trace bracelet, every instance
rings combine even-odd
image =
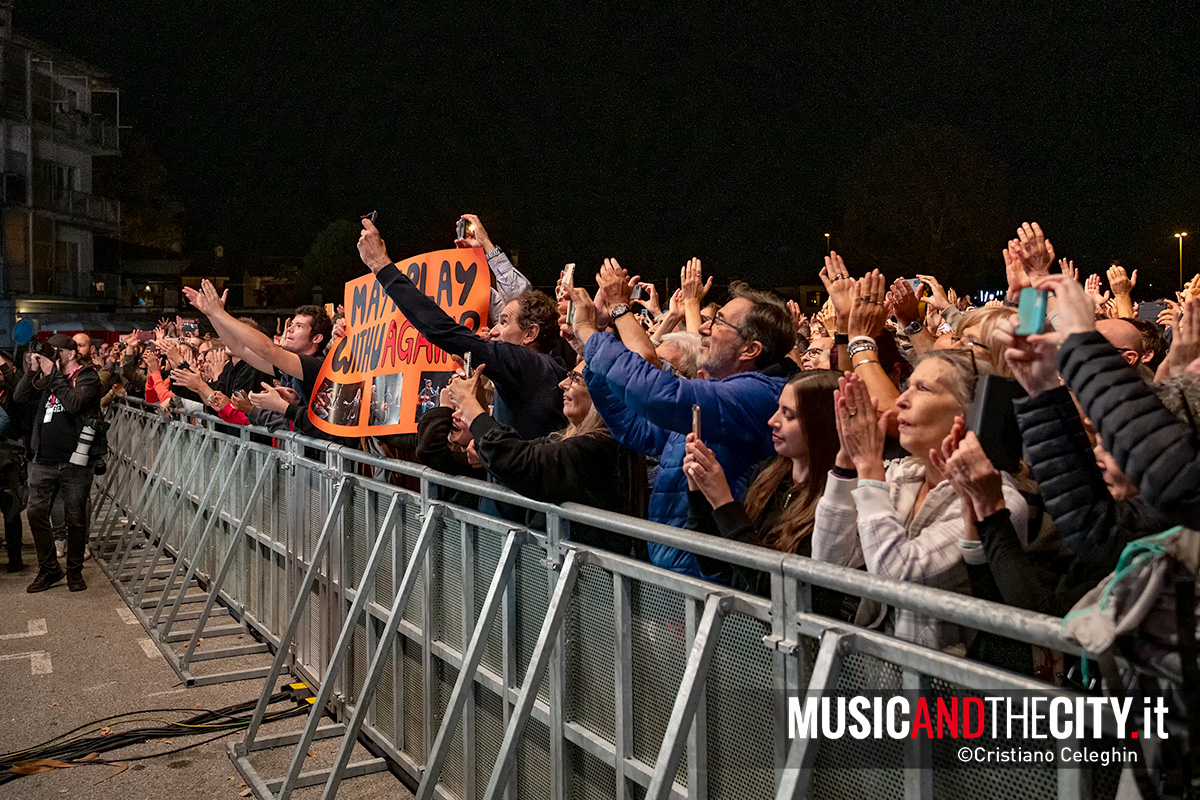
[[[860,479],[858,485],[859,487],[868,486],[881,489],[885,491],[889,491],[888,486],[884,481],[869,479]]]
[[[830,468],[830,473],[839,478],[846,479],[856,479],[858,475],[857,470],[853,468],[844,468],[838,467],[836,464]]]
[[[865,359],[853,365],[853,369],[856,370],[858,366],[865,364],[881,364],[878,360],[869,359]]]
[[[878,352],[878,346],[874,340],[869,337],[858,337],[850,342],[848,348],[848,354],[851,359],[858,353],[870,351],[873,352]]]
[[[212,401],[216,394],[213,390],[204,401],[204,405],[210,405]]]
[[[874,337],[866,335],[858,335],[848,340],[849,345],[859,341],[868,341],[872,344],[875,344],[876,342]]]

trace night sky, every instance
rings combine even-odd
[[[567,260],[590,266],[607,254],[648,275],[668,275],[693,254],[718,273],[776,286],[815,282],[828,231],[853,268],[870,266],[866,251],[842,231],[853,176],[896,167],[873,143],[901,126],[953,126],[1000,167],[1006,181],[973,190],[992,197],[1008,223],[1040,220],[1059,251],[1090,272],[1116,261],[1141,269],[1142,283],[1177,280],[1177,230],[1190,230],[1184,267],[1200,268],[1200,207],[1195,188],[1200,169],[1200,76],[1195,5],[1088,2],[887,5],[736,3],[738,10],[659,2],[633,9],[521,4],[133,2],[17,0],[16,31],[58,45],[110,72],[122,88],[122,120],[151,141],[187,211],[186,248],[204,250],[219,242],[235,257],[302,256],[325,224],[375,209],[394,258],[450,245],[459,212],[479,212],[497,244],[519,252],[521,268],[543,283]],[[993,288],[1003,283],[1002,236],[995,241]]]

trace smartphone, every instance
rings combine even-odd
[[[1160,313],[1168,307],[1165,301],[1152,301],[1140,303],[1137,310],[1137,318],[1151,322],[1156,322]]]
[[[912,287],[915,294],[919,297],[921,296],[922,287],[923,285],[920,279],[914,279],[907,279]]]
[[[967,420],[968,429],[976,434],[985,453],[997,470],[1013,473],[1019,469],[1022,455],[1022,437],[1017,422],[1013,401],[1027,395],[1018,382],[995,375],[983,375],[978,382],[974,398],[968,409]]]
[[[1047,292],[1030,287],[1026,287],[1021,291],[1018,309],[1018,325],[1014,332],[1020,336],[1026,336],[1044,333],[1048,298]]]
[[[188,338],[198,336],[198,320],[195,318],[186,318],[180,320],[180,335],[184,338]]]
[[[471,378],[472,360],[472,352],[469,351],[464,354],[463,364],[466,378]]]
[[[631,301],[642,299],[646,294],[642,283],[639,283],[634,286],[631,295]]]
[[[374,224],[376,220],[377,215],[377,211],[373,211],[369,213],[361,215],[361,220],[370,220]]]
[[[641,319],[643,326],[648,327],[652,324],[652,318],[651,313],[649,309],[643,308],[639,313],[639,318]]]
[[[135,331],[136,337],[138,341],[150,341],[155,339],[156,335],[153,330],[149,331],[137,330],[139,331]]]
[[[456,224],[456,239],[460,240],[465,239],[467,224],[466,220],[460,218]]]
[[[234,392],[233,397],[237,399],[243,400],[247,399],[247,392],[243,389],[239,389]]]
[[[692,407],[692,431],[697,441],[702,441],[701,436],[701,409],[699,405],[694,404]]]
[[[568,303],[566,313],[566,322],[568,326],[573,326],[575,318],[576,308],[574,300],[569,300]]]
[[[575,263],[567,263],[564,268],[561,284],[563,294],[570,298],[571,291],[574,287],[573,278],[574,280]]]

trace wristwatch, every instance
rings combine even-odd
[[[920,332],[922,325],[921,321],[917,320],[913,320],[904,327],[904,332],[910,337],[915,335]]]
[[[615,322],[620,317],[631,312],[630,306],[622,303],[615,306],[611,309],[610,314],[611,319]]]

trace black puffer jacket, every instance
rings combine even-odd
[[[1114,569],[1124,547],[1131,541],[1163,530],[1168,526],[1164,518],[1139,497],[1118,503],[1109,492],[1093,454],[1080,416],[1067,388],[1060,387],[1036,396],[1014,400],[1014,406],[1033,474],[1039,485],[1045,506],[1068,548],[1077,558],[1083,574],[1099,579]]]
[[[1200,442],[1191,426],[1174,416],[1155,394],[1103,336],[1095,331],[1068,336],[1059,355],[1059,370],[1066,384],[1075,394],[1107,449],[1130,480],[1137,485],[1146,504],[1163,516],[1165,524],[1181,524],[1193,528],[1200,527]]]

